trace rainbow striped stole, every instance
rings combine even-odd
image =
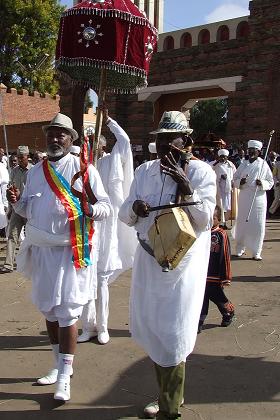
[[[67,180],[57,171],[52,166],[47,159],[43,161],[43,169],[45,177],[51,189],[63,205],[67,212],[70,229],[70,233],[73,255],[73,262],[76,269],[79,269],[91,265],[90,254],[92,246],[92,238],[94,231],[92,219],[84,215],[78,198],[73,195],[71,191],[71,188]]]

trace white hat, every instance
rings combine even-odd
[[[27,155],[29,154],[29,150],[28,146],[18,146],[17,151],[17,153],[18,155],[23,154],[27,154]]]
[[[73,129],[73,127],[72,120],[67,116],[61,113],[57,113],[56,115],[49,124],[42,127],[43,132],[46,134],[46,131],[51,127],[56,127],[63,128],[70,132],[72,137],[74,141],[78,139],[78,135],[77,131]]]
[[[218,152],[218,156],[229,156],[229,151],[226,149],[220,149]]]
[[[261,150],[263,146],[263,143],[261,141],[255,140],[249,140],[248,143],[248,148],[254,148],[258,150]]]
[[[163,114],[159,124],[158,129],[150,133],[151,134],[168,133],[177,133],[175,132],[181,133],[185,133],[190,135],[193,131],[189,126],[189,122],[186,117],[184,113],[177,111],[167,111],[163,113]]]
[[[153,154],[157,154],[156,143],[154,142],[150,143],[149,142],[148,148],[150,153]]]
[[[80,147],[75,145],[72,145],[70,148],[70,153],[80,154]]]

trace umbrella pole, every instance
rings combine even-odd
[[[102,126],[103,118],[103,111],[98,106],[97,113],[95,131],[95,136],[93,148],[94,166],[96,167],[98,156],[97,158],[97,154],[99,142]],[[104,102],[105,101],[106,89],[106,69],[101,69],[101,73],[98,98],[99,104]]]
[[[10,173],[11,168],[10,167],[9,153],[8,146],[7,134],[6,127],[4,111],[4,105],[3,100],[2,93],[0,90],[0,108],[3,125],[3,130],[5,146],[7,158],[7,164],[8,172]]]

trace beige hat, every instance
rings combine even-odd
[[[261,141],[255,140],[249,140],[248,143],[248,148],[254,148],[258,150],[261,150],[263,146],[263,143]]]
[[[177,111],[167,111],[165,112],[164,112],[160,121],[158,129],[150,133],[151,134],[168,133],[177,133],[175,132],[181,133],[185,133],[189,135],[192,134],[193,130],[189,127],[189,122],[186,117],[184,113]]]
[[[23,155],[24,154],[29,155],[29,150],[28,146],[18,146],[17,150],[17,154],[19,155]]]
[[[57,113],[56,115],[50,123],[49,125],[46,125],[42,127],[42,129],[45,135],[49,127],[56,127],[63,128],[70,132],[72,137],[74,141],[78,139],[78,133],[73,128],[72,120],[67,116],[61,113]]]

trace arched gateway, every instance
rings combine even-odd
[[[127,131],[134,144],[142,145],[145,152],[150,138],[148,133],[156,126],[163,111],[174,109],[190,109],[198,99],[227,97],[229,102],[228,125],[226,138],[228,142],[242,142],[250,138],[267,139],[270,131],[274,129],[280,134],[280,120],[279,116],[280,102],[280,0],[252,0],[249,5],[250,15],[245,17],[183,30],[160,34],[158,52],[153,56],[149,80],[149,86],[137,95],[117,95],[108,97],[109,106],[111,113]],[[61,86],[61,110],[75,117],[75,109],[81,92],[70,92],[69,87]],[[164,49],[166,37],[172,37],[174,45],[173,49]],[[277,142],[278,133],[274,140],[273,148],[280,152],[280,146]],[[186,38],[186,33],[191,43],[181,41]]]

